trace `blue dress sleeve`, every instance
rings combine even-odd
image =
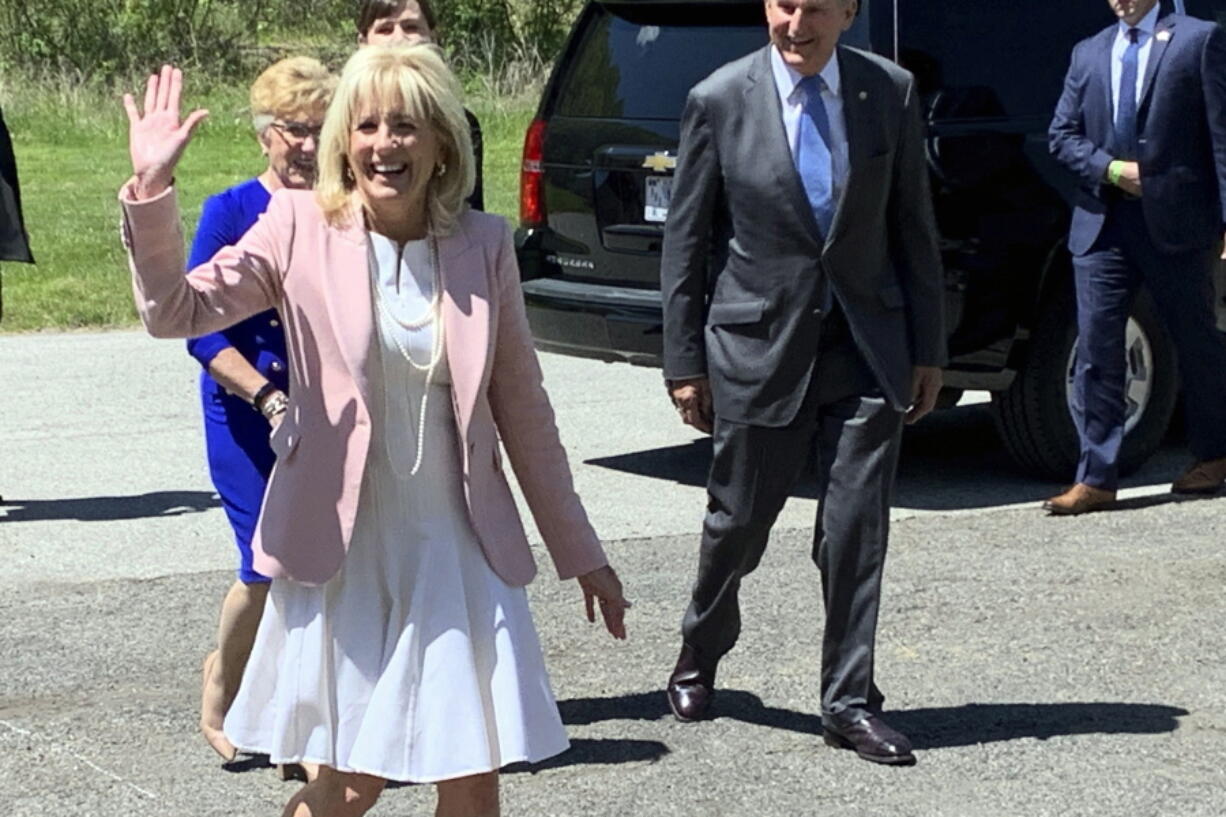
[[[224,193],[209,197],[205,202],[193,242],[187,266],[189,270],[207,262],[220,250],[237,242],[243,233],[235,231],[233,205]],[[206,371],[214,358],[222,351],[233,345],[222,331],[187,340],[186,344],[188,353],[194,357]]]

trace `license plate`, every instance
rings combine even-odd
[[[662,223],[666,221],[670,204],[673,184],[673,176],[646,176],[644,221]]]

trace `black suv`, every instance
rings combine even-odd
[[[885,55],[915,73],[923,94],[929,167],[947,280],[950,365],[945,372],[948,405],[965,389],[989,390],[1001,438],[1020,466],[1048,478],[1065,480],[1075,467],[1079,445],[1067,403],[1076,332],[1071,262],[1065,246],[1074,181],[1049,156],[1046,133],[1074,43],[1111,23],[1110,9],[1100,0],[1019,3],[1014,0],[861,0],[859,17],[842,42]],[[689,88],[716,68],[767,43],[763,0],[671,2],[588,2],[557,62],[525,141],[517,246],[528,315],[540,349],[658,367],[661,355],[660,252],[679,135],[679,119]],[[1178,397],[1178,381],[1173,351],[1145,295],[1138,299],[1128,330],[1129,409],[1121,468],[1135,468],[1161,444]],[[1185,0],[1186,12],[1226,23],[1226,0]]]

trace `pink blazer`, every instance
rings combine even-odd
[[[339,570],[350,542],[370,438],[367,367],[374,329],[365,232],[359,220],[345,229],[329,226],[310,191],[279,191],[266,212],[240,242],[184,276],[184,241],[175,191],[145,201],[133,201],[126,187],[120,194],[136,304],[146,329],[155,337],[190,337],[216,331],[273,306],[279,309],[288,340],[292,405],[270,440],[277,457],[253,544],[255,569],[266,575],[322,585]],[[500,437],[560,578],[573,578],[608,563],[576,493],[529,332],[509,226],[499,217],[469,210],[453,234],[439,241],[447,348],[470,520],[493,570],[511,586],[526,585],[537,569],[501,465]]]

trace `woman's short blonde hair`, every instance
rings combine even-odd
[[[289,118],[321,115],[326,109],[337,84],[337,78],[319,61],[310,57],[298,56],[280,60],[263,71],[252,85],[250,92],[250,105],[253,123],[257,132],[262,135],[276,118]]]
[[[373,46],[360,49],[346,62],[336,92],[326,116],[318,146],[316,196],[328,222],[340,226],[354,216],[355,192],[354,174],[348,159],[350,136],[358,117],[372,112],[400,111],[417,123],[431,127],[438,138],[444,172],[432,176],[427,192],[427,212],[431,231],[444,236],[452,231],[475,185],[475,169],[470,130],[461,100],[461,87],[436,46],[427,43],[409,46]]]

